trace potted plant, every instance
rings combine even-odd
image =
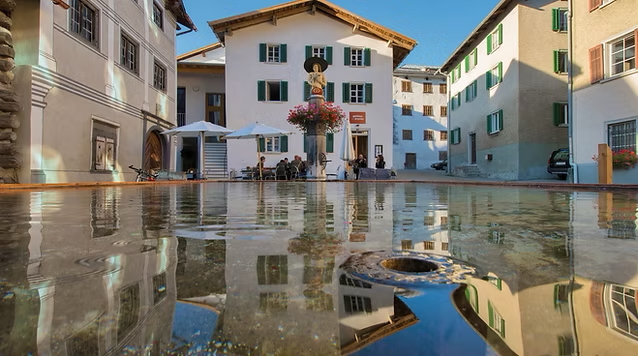
[[[634,151],[627,149],[616,151],[612,153],[612,166],[615,168],[622,168],[627,169],[635,167],[635,166],[638,161],[638,157]]]
[[[287,121],[291,124],[295,126],[304,133],[324,132],[339,132],[344,122],[345,114],[341,108],[331,103],[325,103],[320,105],[314,104],[302,105],[298,105],[289,111]]]

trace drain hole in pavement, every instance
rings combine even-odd
[[[404,272],[414,273],[431,272],[437,270],[438,266],[434,263],[420,259],[408,258],[392,258],[381,261],[381,265],[386,268],[397,271]]]

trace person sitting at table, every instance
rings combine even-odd
[[[286,180],[290,180],[291,178],[291,164],[288,159],[287,156],[284,160],[285,165],[286,179]]]
[[[287,179],[286,172],[287,162],[286,164],[285,160],[280,160],[280,161],[277,165],[275,170],[276,180],[283,180]]]
[[[358,180],[359,178],[360,169],[363,168],[367,168],[367,161],[363,155],[359,154],[357,159],[354,162],[353,166],[353,170],[355,174],[355,179]]]
[[[378,155],[377,158],[375,165],[375,168],[380,169],[384,169],[385,167],[386,161],[385,163],[383,155]]]

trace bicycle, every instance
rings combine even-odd
[[[157,180],[158,174],[156,173],[150,173],[140,168],[137,168],[132,165],[129,165],[129,168],[133,170],[137,173],[137,175],[135,179],[135,182],[149,181],[153,181]]]

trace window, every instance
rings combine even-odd
[[[466,102],[470,102],[474,100],[477,96],[477,91],[478,87],[477,80],[475,80],[469,85],[465,88],[465,90]]]
[[[268,45],[267,50],[267,62],[272,63],[280,62],[280,46],[276,45]]]
[[[402,134],[403,140],[412,140],[412,130],[402,130]]]
[[[413,249],[413,244],[412,240],[401,240],[401,250],[409,250]]]
[[[157,275],[153,277],[153,300],[154,306],[165,298],[167,293],[166,278],[166,271],[161,274]]]
[[[265,138],[265,145],[266,143],[265,151],[268,152],[280,152],[280,137],[267,137],[269,138]]]
[[[117,330],[117,338],[118,342],[124,339],[133,329],[137,324],[139,319],[140,305],[140,289],[139,284],[132,284],[119,291],[119,300],[120,308],[118,313]]]
[[[501,82],[503,78],[502,73],[502,62],[499,62],[499,64],[486,73],[486,88],[489,89],[495,86]]]
[[[440,109],[440,116],[442,117],[446,117],[447,115],[447,106],[441,106]]]
[[[450,102],[452,111],[453,110],[458,109],[461,105],[461,93],[459,92],[451,98],[451,102]]]
[[[636,311],[637,294],[635,289],[630,287],[613,284],[608,284],[606,288],[606,301],[609,306],[608,314],[610,317],[610,323],[613,329],[632,338],[638,338],[638,329],[636,321],[638,314]]]
[[[118,134],[119,127],[107,124],[101,121],[93,120],[92,125],[93,144],[92,153],[92,171],[113,171],[116,167],[116,154]]]
[[[86,2],[82,0],[69,0],[70,10],[70,21],[70,31],[77,34],[83,39],[96,46],[98,45],[98,12]]]
[[[412,116],[412,105],[402,105],[402,115],[405,116]]]
[[[313,46],[312,49],[312,57],[319,57],[325,59],[326,59],[326,48],[324,47]]]
[[[426,141],[434,141],[434,131],[430,130],[424,130],[424,136],[423,140]]]
[[[423,108],[423,115],[426,116],[433,116],[433,106],[431,105],[424,105]]]
[[[267,63],[287,63],[287,44],[275,44],[259,43],[259,58],[260,62]]]
[[[372,311],[371,302],[371,298],[367,297],[356,296],[348,295],[344,295],[344,304],[345,312],[349,314],[360,313],[371,313]]]
[[[424,225],[427,226],[433,226],[434,224],[435,218],[436,217],[427,215],[425,216],[424,217]]]
[[[457,81],[457,80],[461,78],[461,64],[458,64],[452,71],[450,75],[451,82],[453,83]]]
[[[363,49],[361,48],[355,48],[351,50],[351,66],[363,66]]]
[[[495,30],[487,37],[487,53],[489,54],[495,51],[495,50],[499,48],[503,41],[503,35],[502,24],[499,24]]]
[[[346,82],[342,83],[343,103],[372,103],[373,94],[373,90],[372,83],[349,83]]]
[[[402,81],[402,92],[412,92],[412,82],[410,81]]]
[[[447,151],[439,151],[439,160],[443,160],[447,159]],[[446,140],[447,138],[447,131],[446,133]]]
[[[372,285],[366,282],[360,281],[360,280],[348,277],[344,274],[342,274],[339,279],[340,285],[341,285],[360,288],[371,289]]]
[[[225,94],[211,93],[206,93],[206,106],[205,110],[206,115],[205,117],[208,122],[221,126],[226,127],[225,116]]]
[[[359,67],[370,66],[371,64],[371,52],[370,48],[358,48],[344,47],[344,65],[349,66]]]
[[[447,141],[448,136],[448,132],[446,131],[442,131],[438,132],[440,133],[440,140],[443,141]]]
[[[609,145],[612,151],[616,152],[625,149],[627,149],[635,152],[636,146],[636,121],[634,120],[613,124],[608,125],[608,139]]]
[[[257,265],[257,269],[258,285],[283,285],[287,284],[288,271],[287,260],[287,255],[262,255],[258,256]]]
[[[258,81],[258,89],[257,91],[258,101],[278,102],[282,102],[288,101],[288,81]]]
[[[553,31],[563,32],[567,32],[567,8],[553,8],[552,11],[552,27]]]
[[[432,83],[424,82],[423,85],[423,93],[433,93],[433,85]]]
[[[487,133],[490,134],[494,134],[500,132],[503,128],[503,112],[504,111],[500,110],[488,115],[487,116]]]
[[[474,49],[470,54],[466,56],[464,61],[465,63],[465,72],[468,72],[475,68],[478,63],[478,56],[477,49]]]
[[[451,144],[459,144],[461,141],[460,137],[461,133],[461,132],[460,128],[457,128],[450,131],[451,139]]]
[[[589,3],[589,10],[590,12],[593,11],[598,8],[606,5],[611,3],[616,0],[590,0]]]
[[[553,106],[553,121],[555,126],[567,126],[568,124],[568,108],[567,103],[554,103]]]
[[[490,301],[488,301],[488,310],[489,326],[497,332],[503,338],[505,338],[505,321],[502,317],[494,307]]]
[[[263,292],[259,294],[259,310],[263,312],[273,312],[286,310],[288,305],[288,297],[286,292]]]
[[[121,65],[136,74],[140,73],[139,72],[139,48],[138,44],[134,42],[126,35],[123,32],[121,35]]]
[[[557,73],[564,74],[562,73],[567,73],[568,69],[568,54],[567,50],[554,50],[553,52],[554,64],[554,72]]]
[[[153,2],[153,8],[152,19],[155,24],[161,29],[163,29],[163,11],[159,4],[155,2]]]
[[[423,242],[424,248],[424,250],[434,250],[435,248],[435,242],[433,241],[425,241]]]
[[[177,111],[177,126],[184,126],[185,124],[186,106],[186,88],[184,87],[178,87],[177,90],[177,97],[176,101]]]
[[[288,151],[288,136],[275,136],[277,137],[259,138],[258,141],[259,147],[259,152],[276,153],[282,153]],[[327,148],[327,153],[332,151]],[[328,133],[327,136],[332,133]],[[329,146],[328,142],[326,146]],[[305,141],[305,135],[304,138]]]
[[[166,79],[167,81],[166,72],[166,68],[157,62],[154,62],[154,77],[153,84],[155,88],[162,91],[166,91]]]
[[[439,87],[439,93],[442,94],[447,94],[447,84],[440,84]]]
[[[627,35],[608,44],[609,56],[609,67],[608,69],[611,76],[613,76],[632,70],[636,69],[636,34],[638,30],[629,35]]]

